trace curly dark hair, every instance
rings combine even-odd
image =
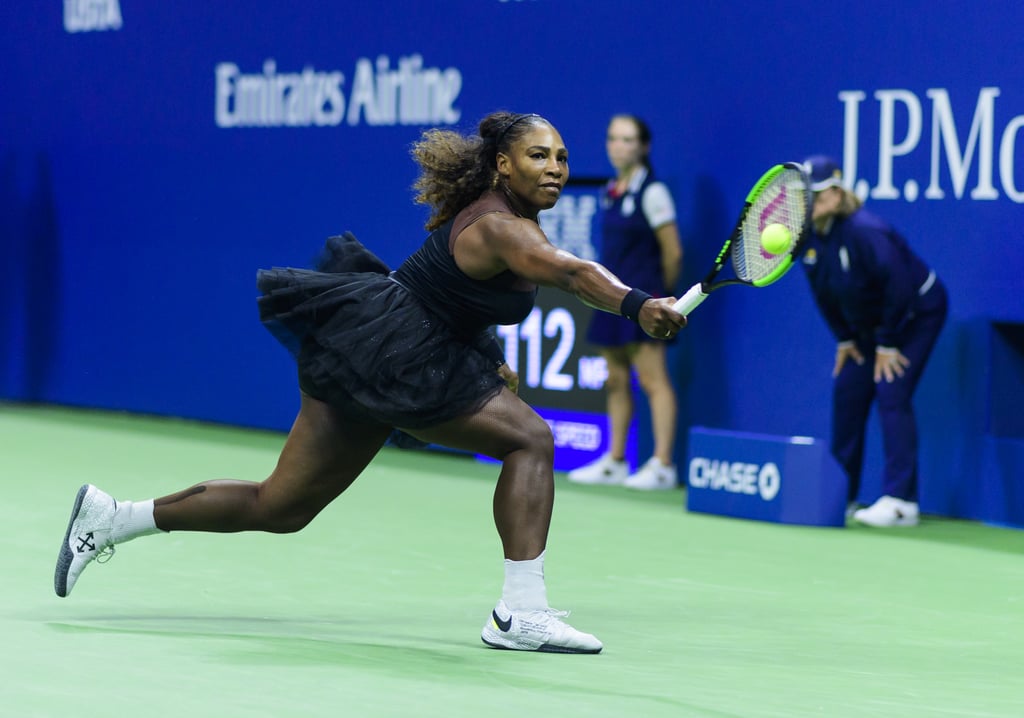
[[[439,227],[497,183],[496,155],[499,151],[504,152],[533,126],[548,122],[538,115],[497,111],[486,116],[479,123],[477,135],[464,135],[452,130],[432,129],[425,131],[411,149],[411,153],[420,168],[420,174],[412,187],[416,191],[415,202],[432,207],[432,213],[426,225],[428,231]]]

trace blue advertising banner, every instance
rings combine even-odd
[[[690,431],[686,508],[690,511],[780,523],[820,526],[844,527],[847,499],[847,481],[841,470],[829,454],[827,442],[809,437],[782,437],[693,427]]]
[[[986,443],[1019,441],[1004,405],[1019,406],[1024,362],[1017,337],[1024,322],[1024,247],[1018,227],[1024,187],[1024,64],[1019,62],[1024,9],[1018,1],[994,0],[965,8],[924,0],[827,6],[813,0],[741,5],[654,1],[628,5],[574,0],[456,0],[371,3],[318,0],[293,5],[256,0],[187,4],[106,0],[7,2],[0,17],[0,51],[5,103],[0,118],[0,261],[8,271],[0,285],[0,398],[161,414],[286,431],[299,404],[293,362],[257,322],[254,275],[261,266],[309,266],[325,237],[349,230],[394,267],[423,242],[427,210],[412,202],[416,168],[408,150],[426,128],[473,131],[481,118],[496,109],[541,113],[563,134],[575,177],[609,176],[604,140],[609,117],[634,112],[651,125],[653,168],[674,194],[684,249],[683,290],[706,272],[753,183],[769,165],[818,153],[834,155],[844,169],[844,182],[900,231],[950,289],[950,315],[915,397],[920,441],[921,509],[927,513],[1002,521],[1004,507],[971,492],[972,478],[993,471],[993,486],[1015,487],[1024,481],[1018,451]],[[691,425],[784,435],[828,436],[831,418],[827,400],[835,344],[798,269],[770,288],[723,290],[701,306],[668,354],[679,397],[679,464]],[[534,367],[557,383],[570,374],[581,399],[601,392],[582,388],[597,366],[553,369],[559,336],[543,336],[551,312],[537,318],[543,360]],[[545,228],[585,256],[574,236],[594,206],[569,192]],[[872,417],[865,466],[882,464],[879,427]],[[878,498],[878,472],[865,472],[861,499]],[[537,342],[532,324],[517,341],[527,361]],[[977,377],[1002,375],[1001,390],[985,391]],[[784,393],[765,391],[781,372],[791,379]],[[1012,339],[990,352],[991,333]]]

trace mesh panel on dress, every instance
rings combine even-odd
[[[504,385],[488,358],[458,338],[456,330],[443,323],[406,290],[387,276],[388,268],[351,237],[341,246],[328,247],[329,272],[286,268],[259,271],[257,283],[262,295],[258,300],[261,321],[296,358],[303,385],[350,416],[369,418],[388,425],[415,429],[430,426],[476,410]]]

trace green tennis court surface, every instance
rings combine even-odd
[[[89,566],[68,600],[52,594],[53,565],[76,491],[82,483],[94,482],[120,499],[144,499],[211,478],[262,479],[271,470],[283,440],[282,435],[123,415],[0,405],[0,469],[4,495],[4,577],[0,584],[0,716],[222,717],[251,716],[502,716],[536,718],[551,716],[778,716],[1024,716],[1024,532],[928,517],[918,529],[890,531],[788,527],[685,513],[682,491],[654,495],[568,484],[561,474],[546,565],[551,605],[574,611],[569,621],[603,640],[606,651],[596,657],[497,652],[482,645],[478,632],[500,593],[503,578],[500,548],[490,515],[495,467],[453,455],[385,450],[355,485],[303,532],[289,536],[168,534],[121,545],[110,563]]]

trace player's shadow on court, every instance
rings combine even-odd
[[[119,634],[159,640],[188,640],[198,651],[203,652],[203,640],[210,640],[209,652],[218,654],[219,659],[242,664],[262,664],[357,665],[364,668],[379,662],[383,670],[396,664],[396,654],[401,654],[402,672],[412,668],[427,671],[432,666],[462,662],[469,658],[457,655],[473,644],[471,640],[443,640],[426,632],[420,634],[389,631],[377,622],[328,618],[295,620],[238,616],[100,616],[72,621],[50,621],[45,624],[56,631],[72,634]],[[224,639],[237,642],[237,649],[225,646]]]

